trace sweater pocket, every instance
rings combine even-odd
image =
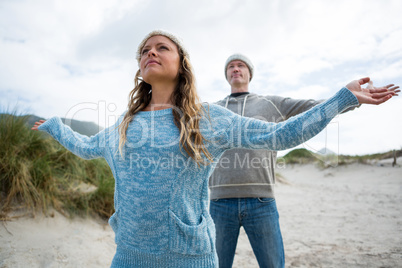
[[[116,212],[109,218],[108,222],[115,234],[117,233],[118,229],[117,224],[118,226],[118,211],[114,211]]]
[[[170,250],[176,253],[184,254],[189,255],[201,255],[211,253],[213,249],[212,240],[212,236],[209,231],[209,226],[213,226],[213,223],[208,221],[202,214],[199,224],[193,225],[189,225],[183,222],[169,209],[170,219],[170,237],[169,242]]]

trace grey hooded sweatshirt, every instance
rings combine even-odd
[[[210,199],[235,198],[274,198],[275,168],[277,152],[263,149],[258,150],[242,149],[232,149],[224,153],[209,180]],[[243,116],[255,118],[269,122],[280,122],[286,120],[291,117],[308,110],[322,101],[293,99],[276,96],[261,96],[251,93],[247,93],[236,97],[229,96],[222,100],[215,103]]]

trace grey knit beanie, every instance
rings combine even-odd
[[[250,82],[253,76],[254,68],[254,67],[250,59],[243,55],[238,53],[235,54],[231,55],[226,61],[225,66],[225,70],[224,68],[225,74],[225,78],[227,79],[226,73],[229,63],[235,60],[239,60],[245,63],[247,66],[249,70],[250,74]]]
[[[164,36],[168,38],[178,46],[182,51],[184,55],[185,56],[189,58],[189,54],[188,52],[182,43],[182,42],[179,38],[172,34],[166,31],[162,30],[155,30],[151,32],[146,36],[145,37],[139,45],[137,51],[136,56],[137,62],[138,60],[138,65],[140,64],[141,54],[141,52],[146,43],[148,39],[154,36],[161,35],[159,36]]]

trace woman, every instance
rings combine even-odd
[[[112,170],[115,180],[115,214],[108,220],[116,235],[117,249],[111,267],[217,267],[218,263],[215,247],[215,234],[214,225],[208,211],[208,179],[217,161],[224,151],[236,147],[281,150],[293,147],[309,139],[320,132],[338,113],[347,108],[362,103],[370,103],[379,104],[391,98],[396,93],[386,88],[374,89],[369,92],[363,91],[360,85],[369,82],[368,78],[351,82],[333,97],[309,111],[283,123],[275,124],[238,116],[227,110],[218,106],[199,103],[188,53],[179,40],[172,34],[162,31],[154,31],[147,35],[138,47],[137,56],[139,68],[135,78],[135,88],[131,91],[128,109],[115,125],[90,138],[76,133],[66,126],[56,117],[46,121],[37,122],[33,128],[48,132],[65,147],[80,157],[86,158],[105,157]]]

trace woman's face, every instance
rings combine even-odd
[[[152,37],[148,39],[141,51],[140,68],[141,75],[144,81],[151,85],[157,82],[177,82],[180,63],[180,57],[178,51],[177,45],[168,38],[164,36],[157,35]]]

